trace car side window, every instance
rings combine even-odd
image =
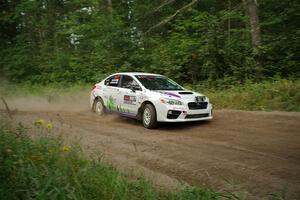
[[[127,88],[129,89],[134,88],[136,90],[141,90],[140,86],[139,85],[132,77],[127,75],[123,75],[122,77],[121,86],[123,88]]]
[[[119,86],[121,76],[119,75],[115,75],[113,76],[112,76],[106,79],[104,83],[105,85],[109,86],[118,87],[118,84]]]

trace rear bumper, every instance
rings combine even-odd
[[[188,107],[183,107],[185,106],[180,107],[176,106],[167,106],[161,107],[158,109],[157,110],[157,121],[162,122],[181,122],[196,121],[209,120],[213,119],[212,110],[212,104],[209,103],[206,109],[189,110]],[[168,118],[168,111],[170,110],[179,111],[181,112],[179,116],[175,119],[172,119]]]

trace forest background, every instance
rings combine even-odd
[[[186,87],[201,90],[211,95],[221,107],[232,104],[234,98],[246,99],[251,98],[255,106],[248,109],[261,110],[267,109],[290,110],[300,110],[299,78],[300,74],[299,59],[300,45],[299,41],[300,35],[299,23],[300,3],[296,0],[281,1],[277,0],[72,0],[2,0],[0,8],[0,79],[18,85],[37,86],[44,86],[57,85],[65,87],[71,87],[75,85],[90,85],[100,81],[106,76],[114,72],[129,71],[135,71],[159,73],[168,76]],[[276,101],[276,97],[280,97],[275,106],[268,108],[271,100]],[[261,100],[268,100],[263,103],[256,103]],[[243,101],[237,104],[248,104]],[[234,108],[244,108],[240,105]]]

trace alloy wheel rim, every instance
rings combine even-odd
[[[151,118],[151,114],[149,109],[147,107],[144,111],[143,116],[144,123],[147,125],[150,123]]]
[[[103,107],[102,103],[98,101],[96,104],[96,113],[98,114],[102,114],[103,108]]]

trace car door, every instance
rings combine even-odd
[[[119,91],[121,76],[119,75],[113,75],[105,80],[104,84],[105,84],[103,100],[106,107],[108,109],[112,111],[118,111],[120,103],[121,103],[119,97],[118,99]]]
[[[127,113],[131,115],[136,116],[138,111],[139,106],[138,99],[139,95],[141,95],[141,92],[142,90],[138,83],[130,76],[128,75],[122,75],[120,91],[121,109],[124,113]]]

